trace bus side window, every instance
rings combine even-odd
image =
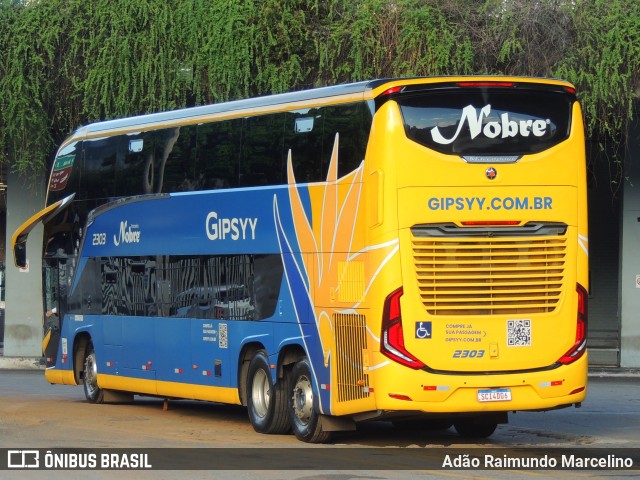
[[[339,134],[338,171],[339,178],[355,170],[364,159],[366,151],[372,120],[371,112],[365,102],[359,102],[323,108],[324,117],[323,156],[323,173],[326,177],[333,148],[335,142],[336,134]]]
[[[153,130],[146,132],[139,132],[126,135],[126,146],[124,154],[118,160],[116,171],[116,191],[119,196],[128,196],[153,193],[155,172],[153,168],[153,162],[155,158],[155,154],[156,144],[155,139],[157,135]]]
[[[321,113],[322,109],[306,109],[308,110],[290,112],[286,113],[284,143],[283,179],[286,179],[286,159],[290,149],[291,153],[294,176],[297,183],[323,182],[327,178],[322,178],[322,143],[324,118]]]
[[[101,259],[101,273],[102,307],[102,314],[107,315],[118,315],[118,310],[116,300],[120,293],[118,290],[118,281],[119,273],[117,265],[113,263],[110,259],[105,257]]]
[[[241,119],[223,121],[201,124],[197,128],[197,155],[194,176],[194,184],[197,190],[202,190],[228,188],[238,187],[240,151],[240,144],[242,124]]]
[[[156,192],[194,191],[197,186],[194,180],[197,146],[197,127],[188,125],[166,129],[157,132],[157,138],[156,159],[158,163],[156,167]]]
[[[278,185],[286,182],[282,175],[285,113],[272,114],[245,118],[243,123],[239,186],[249,186]]]
[[[129,308],[130,315],[147,316],[157,316],[158,310],[157,300],[156,275],[155,261],[147,257],[134,257],[128,260],[126,270],[128,290]]]
[[[68,296],[67,313],[78,314],[97,314],[102,313],[102,298],[101,271],[101,264],[100,259],[93,258],[89,258],[81,272],[81,277],[74,290],[70,291]]]
[[[76,193],[76,200],[79,200],[78,190],[80,185],[80,177],[84,167],[83,146],[83,141],[71,143],[61,150],[54,159],[51,170],[48,193],[48,204],[52,204],[74,192]]]
[[[175,308],[173,308],[172,287],[170,273],[170,256],[158,255],[154,257],[156,266],[155,273],[156,289],[157,293],[156,297],[157,301],[157,315],[163,317],[175,316]]]
[[[128,145],[128,140],[126,135],[119,135],[121,136],[86,140],[84,144],[85,166],[82,176],[81,183],[80,199],[93,198],[97,198],[100,204],[103,201],[116,196],[116,166],[118,159],[124,156]]]

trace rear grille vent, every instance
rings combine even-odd
[[[427,226],[419,226],[412,229],[413,256],[421,298],[427,312],[433,315],[477,315],[542,313],[554,311],[559,306],[565,279],[566,243],[565,228],[561,230],[562,235],[543,235],[547,233],[558,233],[557,224],[552,224],[553,228],[541,229],[529,237],[513,228],[509,229],[510,235],[501,237],[499,228],[482,230],[483,234],[464,235],[465,228],[455,229],[455,234],[442,234],[441,230],[436,236],[428,236],[432,229]]]
[[[363,353],[366,348],[366,319],[365,315],[349,314],[334,314],[333,318],[335,327],[337,357],[338,402],[343,402],[365,398],[369,397],[369,381],[364,369]]]

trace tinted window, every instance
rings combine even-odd
[[[324,120],[323,161],[323,179],[326,179],[331,155],[337,134],[339,134],[338,177],[342,177],[356,169],[364,159],[370,131],[372,116],[366,103],[359,102],[350,104],[327,107],[323,109]]]
[[[338,161],[338,176],[342,177],[356,169],[364,159],[372,120],[372,115],[366,103],[360,102],[287,113],[285,136],[285,159],[287,152],[291,149],[293,167],[296,181],[301,183],[326,181],[333,148],[337,137],[339,138]]]
[[[84,302],[77,301],[84,313],[89,313],[89,308],[101,308],[102,313],[108,315],[125,315],[223,319],[236,320],[261,320],[274,315],[282,281],[283,269],[280,255],[224,255],[220,256],[183,256],[125,257],[106,257],[101,259],[98,268],[89,262],[83,272],[80,284],[84,286]],[[94,284],[99,285],[100,293],[90,288]]]
[[[115,168],[118,158],[124,156],[128,143],[127,135],[121,135],[119,136],[88,140],[84,141],[85,162],[81,185],[79,189],[80,199],[94,198],[101,199],[108,198],[116,196],[115,187],[115,177],[116,173]]]
[[[191,191],[196,190],[194,179],[197,146],[196,139],[197,126],[182,126],[161,130],[156,133],[155,181],[156,185],[155,193],[168,192]]]
[[[568,137],[573,98],[569,95],[545,91],[525,90],[482,89],[466,90],[458,89],[433,93],[424,93],[402,96],[397,99],[402,113],[406,133],[409,138],[427,147],[446,154],[471,155],[520,155],[540,152],[560,142]]]
[[[197,127],[198,154],[194,176],[194,183],[197,190],[202,190],[238,187],[240,144],[242,123],[241,119],[223,121],[203,124]]]
[[[126,315],[155,316],[158,312],[156,280],[156,267],[154,259],[139,257],[134,258],[104,258],[101,265],[101,280],[102,313],[109,315]],[[84,276],[94,274],[93,270],[88,270],[81,278],[89,284],[93,279]]]
[[[285,114],[281,113],[246,118],[243,125],[239,183],[240,186],[252,186],[275,185],[284,183],[283,172],[283,146]]]
[[[366,102],[353,103],[205,123],[196,126],[188,125],[87,140],[76,145],[70,145],[55,161],[55,176],[50,185],[49,204],[73,192],[77,192],[75,201],[88,200],[82,210],[87,211],[111,199],[142,194],[232,188],[247,186],[279,185],[287,183],[286,163],[287,153],[291,150],[296,182],[321,182],[326,180],[336,134],[340,137],[338,161],[339,177],[354,171],[364,159],[372,118],[372,114]]]
[[[86,211],[82,210],[84,202],[74,202],[58,214],[44,225],[43,243],[43,253],[45,257],[56,257],[73,255],[77,254],[80,247],[82,227],[86,222]]]
[[[116,170],[116,191],[119,196],[126,196],[139,195],[145,193],[150,193],[153,191],[154,177],[153,162],[155,155],[155,151],[154,132],[142,132],[127,135],[126,146],[125,151],[118,161]]]
[[[59,152],[53,162],[49,185],[48,204],[51,204],[77,191],[80,182],[80,178],[83,167],[83,161],[82,142],[76,142],[69,145]]]
[[[183,126],[155,131],[150,131],[128,134],[124,140],[125,147],[121,155],[117,156],[115,189],[117,197],[145,194],[194,190],[194,177],[196,153],[196,126]]]
[[[323,138],[324,120],[322,113],[323,109],[308,109],[303,111],[289,112],[286,115],[284,144],[285,166],[288,152],[291,151],[293,169],[296,182],[301,183],[317,182],[322,181]],[[284,177],[286,180],[286,169]]]

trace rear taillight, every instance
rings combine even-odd
[[[457,85],[464,88],[510,88],[515,87],[515,83],[511,82],[487,81],[479,81],[477,82],[458,82]]]
[[[586,351],[587,345],[587,301],[588,295],[586,291],[582,286],[578,284],[577,287],[578,302],[577,309],[576,335],[575,342],[572,348],[557,361],[562,364],[570,364],[581,358]]]
[[[523,222],[514,220],[515,221],[501,220],[491,220],[489,221],[463,221],[460,223],[464,226],[471,227],[498,226],[518,226]]]
[[[397,93],[401,92],[404,87],[402,86],[395,86],[397,87],[392,87],[388,89],[379,96],[388,96]]]
[[[385,300],[382,323],[381,348],[381,353],[393,360],[401,364],[414,369],[419,369],[425,366],[422,362],[407,351],[404,344],[400,299],[403,294],[403,289],[400,288],[389,295]]]

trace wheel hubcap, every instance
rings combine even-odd
[[[254,376],[252,386],[252,400],[255,413],[260,417],[264,417],[267,415],[269,406],[270,398],[269,382],[268,381],[267,374],[262,370],[258,370]]]
[[[311,417],[313,409],[313,395],[311,383],[306,376],[300,376],[297,381],[293,389],[293,407],[296,418],[298,419],[300,423],[306,425],[309,421]]]
[[[97,366],[95,360],[95,354],[91,353],[86,359],[85,368],[85,381],[89,394],[92,395],[98,390],[97,379]]]

